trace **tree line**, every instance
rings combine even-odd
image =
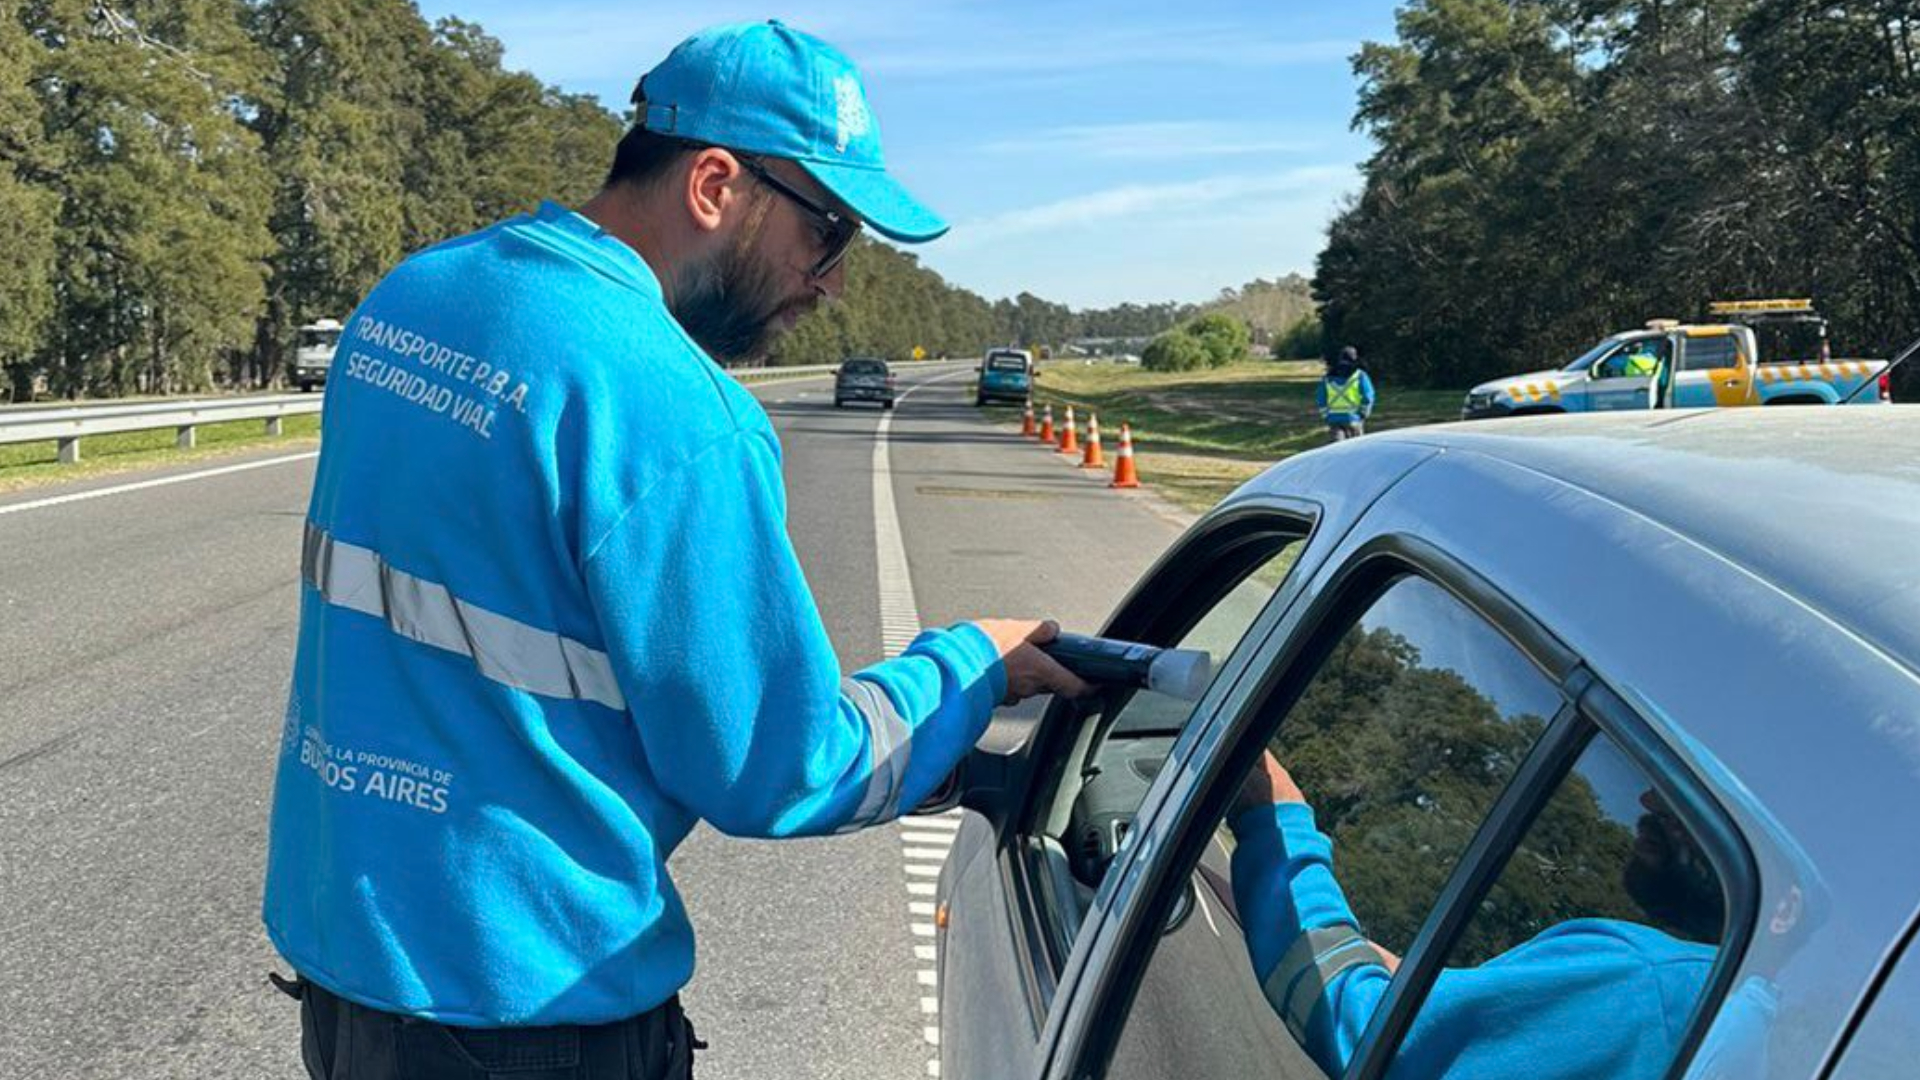
[[[263,384],[279,374],[295,328],[306,320],[343,316],[380,275],[408,252],[531,206],[538,198],[583,199],[597,184],[620,130],[619,120],[590,97],[567,94],[501,66],[502,46],[474,25],[449,18],[429,26],[408,0],[26,0],[0,17],[0,209],[8,225],[0,264],[0,357],[14,398],[30,395],[38,382],[57,395],[110,395]]]
[[[0,269],[0,396],[110,396],[272,385],[280,379],[298,326],[323,318],[343,318],[378,278],[410,252],[534,207],[543,198],[577,206],[595,191],[626,121],[589,95],[570,94],[502,66],[503,46],[475,24],[452,18],[429,24],[408,0],[15,0],[0,15],[0,216],[7,224]],[[853,353],[970,355],[992,343],[1057,347],[1077,337],[1146,337],[1200,312],[1190,304],[1130,304],[1082,312],[1028,293],[993,302],[952,285],[893,246],[864,241],[851,256],[847,300],[807,319],[780,347],[775,363],[831,362]]]
[[[1366,45],[1353,62],[1362,85],[1355,122],[1377,145],[1364,167],[1364,188],[1334,221],[1313,282],[1329,343],[1358,345],[1376,371],[1416,385],[1457,385],[1563,362],[1597,337],[1659,317],[1700,318],[1707,300],[1810,296],[1833,321],[1835,355],[1887,355],[1920,332],[1920,5],[1898,0],[1411,0],[1398,12],[1396,42]]]

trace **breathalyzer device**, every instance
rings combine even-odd
[[[1164,648],[1113,639],[1064,632],[1039,648],[1072,672],[1090,682],[1122,685],[1151,690],[1184,700],[1197,700],[1209,684],[1211,676],[1211,655],[1201,650]]]

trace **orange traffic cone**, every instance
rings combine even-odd
[[[1035,416],[1031,400],[1029,397],[1025,404],[1023,416],[1023,424],[1021,434],[1026,437],[1033,437],[1037,435]]]
[[[1135,464],[1130,426],[1123,421],[1114,475],[1109,487],[1116,488],[1136,488],[1140,486]]]
[[[1089,414],[1088,432],[1084,456],[1079,468],[1104,468],[1104,464],[1097,414]]]
[[[1081,451],[1076,431],[1077,423],[1074,409],[1070,404],[1067,409],[1065,426],[1061,433],[1057,452],[1064,454],[1077,454]]]
[[[1050,403],[1045,406],[1044,415],[1038,438],[1044,443],[1052,443],[1055,439],[1055,429],[1053,411]]]

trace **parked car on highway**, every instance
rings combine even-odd
[[[1024,403],[1030,395],[1033,360],[1031,353],[1024,350],[1005,348],[987,349],[978,369],[976,387],[976,407],[994,400]]]
[[[849,358],[842,363],[836,373],[834,396],[834,407],[841,407],[851,401],[869,401],[879,403],[885,409],[892,409],[895,401],[895,378],[885,360],[875,358]]]
[[[1858,1078],[1908,1076],[1920,1046],[1920,557],[1920,410],[1740,410],[1527,419],[1388,432],[1290,458],[1249,483],[1195,524],[1134,587],[1102,631],[1111,637],[1209,650],[1218,672],[1197,704],[1111,689],[1086,702],[1055,701],[1040,717],[1003,716],[957,772],[948,799],[967,808],[936,894],[941,1073],[946,1080],[1333,1077],[1421,1076]],[[1311,816],[1272,785],[1269,756],[1296,781]]]

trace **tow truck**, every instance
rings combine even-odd
[[[1643,329],[1623,331],[1606,337],[1561,369],[1528,373],[1480,384],[1467,393],[1461,418],[1664,408],[1702,408],[1782,405],[1882,404],[1892,402],[1887,360],[1831,357],[1827,322],[1808,299],[1719,301],[1708,304],[1708,315],[1721,321],[1691,324],[1669,319],[1651,320]],[[1795,331],[1815,332],[1814,356],[1804,359],[1764,359],[1759,332],[1785,339]],[[1630,374],[1629,356],[1650,354],[1658,361],[1654,375]]]

